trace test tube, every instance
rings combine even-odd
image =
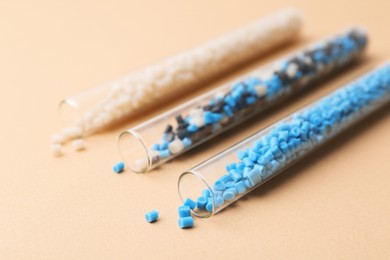
[[[368,73],[354,81],[296,112],[213,157],[185,172],[179,177],[178,188],[180,198],[184,201],[189,198],[196,202],[198,197],[207,197],[207,204],[193,209],[192,213],[199,217],[210,217],[274,177],[302,158],[315,150],[338,134],[372,113],[390,101],[390,62]],[[205,198],[200,199],[205,202]]]
[[[103,84],[99,86],[65,99],[59,105],[60,117],[65,127],[60,134],[66,140],[77,138],[101,131],[114,124],[138,114],[165,100],[190,91],[202,83],[236,67],[241,64],[257,57],[271,50],[293,41],[298,36],[303,24],[302,14],[298,10],[291,8],[286,8],[222,36],[189,50],[177,54],[135,71],[123,77]]]
[[[137,126],[124,132],[120,135],[118,143],[120,153],[128,168],[133,171],[139,173],[146,172],[190,149],[206,141],[253,116],[280,102],[316,80],[330,74],[360,56],[363,52],[367,43],[367,34],[359,28],[351,28],[342,33],[319,42],[270,64],[254,70],[248,74],[230,83],[223,85]]]

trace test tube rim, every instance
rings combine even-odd
[[[186,198],[185,195],[183,198],[180,186],[181,188],[181,179],[185,177],[187,175],[192,175],[200,180],[210,192],[210,196],[212,200],[212,211],[207,213],[208,214],[202,215],[198,214],[197,212],[191,209],[191,213],[200,218],[208,218],[216,214],[215,208],[214,194],[213,190],[208,183],[201,174],[196,171],[197,170],[190,169],[190,170],[183,172],[179,177],[177,184],[178,192],[181,200],[183,204]]]
[[[149,151],[145,143],[140,135],[136,132],[132,131],[132,129],[128,129],[120,134],[120,135],[117,142],[119,152],[122,160],[125,164],[125,167],[129,169],[133,172],[138,174],[142,174],[148,172],[150,168],[151,162]],[[131,165],[127,163],[126,157],[123,153],[121,147],[122,139],[128,135],[129,135],[137,140],[139,144],[141,144],[146,155],[147,161],[147,165],[145,169],[140,171],[141,170],[136,170],[136,169],[129,166]]]

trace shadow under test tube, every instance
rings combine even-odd
[[[316,102],[283,119],[226,150],[185,172],[179,178],[178,185],[179,195],[183,202],[187,197],[195,201],[200,196],[206,196],[208,201],[206,207],[196,208],[191,211],[198,217],[210,217],[280,173],[331,139],[343,130],[350,127],[360,120],[366,117],[390,101],[390,63],[368,73],[360,78],[342,88],[335,91]]]
[[[281,59],[266,66],[262,66],[232,83],[226,84],[148,121],[124,132],[120,135],[118,143],[120,153],[128,168],[135,172],[144,173],[223,132],[234,126],[276,104],[317,80],[333,72],[361,55],[367,43],[367,34],[359,28],[351,28],[340,34],[316,43],[300,51]]]

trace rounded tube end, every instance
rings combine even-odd
[[[181,174],[178,180],[178,192],[183,204],[189,199],[197,203],[198,206],[191,210],[192,214],[198,217],[202,218],[206,218],[210,217],[216,213],[216,209],[214,199],[214,193],[212,188],[208,184],[206,180],[198,173],[195,171],[191,170]],[[201,195],[207,199],[207,202],[199,208],[200,202],[199,195]],[[205,197],[205,194],[208,194],[208,197]]]
[[[124,161],[127,168],[136,173],[146,173],[151,169],[152,161],[147,147],[141,136],[131,130],[127,130],[120,135],[118,141],[118,145],[119,151],[123,161]]]
[[[59,103],[58,108],[58,112],[61,123],[65,128],[68,128],[72,126],[76,126],[77,120],[80,120],[81,116],[82,116],[78,102],[72,99],[64,99]],[[82,131],[81,136],[85,135],[86,130],[83,124],[77,124],[77,127]]]

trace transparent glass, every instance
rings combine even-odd
[[[281,102],[315,81],[328,75],[359,57],[367,45],[367,34],[359,28],[351,28],[340,34],[318,42],[268,65],[263,66],[232,82],[221,86],[137,126],[122,133],[119,138],[119,151],[128,168],[137,173],[143,173],[148,171],[237,125],[251,117]]]
[[[208,205],[199,207],[192,210],[194,215],[205,218],[213,215],[260,186],[315,150],[338,134],[372,113],[390,101],[390,63],[370,72],[319,100],[290,115],[267,128],[255,134],[187,171],[180,176],[178,182],[178,190],[180,198],[183,202],[188,198],[196,201],[199,196],[208,196]],[[208,191],[205,195],[204,190]]]
[[[107,97],[111,90],[107,86],[112,84],[108,83],[109,84],[104,84],[89,90],[65,99],[60,102],[58,109],[62,125],[67,126],[75,126],[80,127],[83,135],[88,135],[92,129],[89,129],[89,125],[84,123],[89,121],[88,116],[93,117],[93,111],[91,110],[99,101],[103,100]],[[90,111],[90,113],[87,112]]]

